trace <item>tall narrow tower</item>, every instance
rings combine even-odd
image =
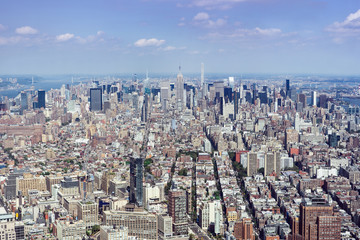
[[[201,89],[204,85],[204,63],[201,63]]]
[[[184,101],[184,81],[183,76],[181,72],[181,66],[179,66],[179,72],[177,76],[176,85],[176,99],[178,106],[179,109],[183,109]]]

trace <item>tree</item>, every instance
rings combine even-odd
[[[180,170],[178,174],[181,176],[187,176],[187,171],[189,171],[185,168],[184,168]]]
[[[92,234],[94,234],[99,231],[100,231],[100,225],[94,225],[92,228]]]
[[[257,172],[262,174],[263,176],[264,174],[264,168],[259,168]]]

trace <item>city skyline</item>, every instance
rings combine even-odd
[[[272,0],[268,1],[230,0],[190,0],[178,1],[145,0],[128,2],[122,1],[82,1],[72,2],[68,1],[54,2],[41,1],[35,2],[20,1],[3,3],[0,13],[0,74],[74,74],[78,73],[95,74],[142,72],[174,72],[180,63],[185,72],[200,72],[200,63],[205,63],[205,74],[211,72],[293,74],[322,74],[355,75],[360,74],[357,63],[360,48],[357,42],[360,37],[360,2],[352,0],[345,1],[320,1],[314,0],[298,1]]]

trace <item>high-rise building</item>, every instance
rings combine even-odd
[[[267,176],[273,174],[271,173],[275,173],[278,175],[280,174],[281,168],[280,152],[276,152],[272,153],[270,152],[266,154],[265,159],[264,175]]]
[[[253,176],[251,175],[256,174],[258,169],[259,163],[257,156],[257,153],[251,152],[249,152],[247,158],[247,175],[249,176]]]
[[[181,67],[179,67],[179,72],[177,76],[176,85],[176,99],[178,107],[178,108],[183,109],[184,101],[185,101],[184,96],[184,81],[183,76],[181,72]]]
[[[90,91],[90,111],[102,111],[102,88],[91,88]]]
[[[312,106],[317,106],[317,95],[316,91],[312,91],[311,96],[311,102]]]
[[[143,206],[143,159],[141,158],[135,158],[130,161],[130,185],[129,202],[135,204],[135,203],[139,206]]]
[[[327,104],[328,100],[327,96],[324,94],[323,94],[319,96],[319,107],[323,108],[327,108]]]
[[[288,79],[286,79],[286,96],[289,96],[290,98],[290,80]]]
[[[334,216],[333,207],[329,205],[325,199],[312,199],[311,203],[302,203],[300,206],[300,233],[302,237],[302,240],[316,240],[320,239],[333,240],[340,239],[341,225],[341,221],[339,217]]]
[[[38,93],[38,103],[37,107],[40,108],[45,108],[45,91],[43,90],[39,90]]]
[[[298,101],[302,103],[303,105],[302,104],[303,107],[307,106],[307,102],[306,95],[302,93],[301,93],[299,94],[298,95]]]
[[[186,192],[183,190],[179,190],[173,189],[169,191],[168,200],[168,212],[171,217],[172,217],[173,221],[173,231],[174,235],[187,235],[188,231],[188,224],[186,211],[187,201]]]
[[[200,85],[202,89],[204,86],[204,63],[201,63],[201,80]]]
[[[28,109],[28,100],[27,93],[25,92],[21,92],[20,99],[21,97],[20,101],[21,99],[21,113],[23,113],[23,111]]]

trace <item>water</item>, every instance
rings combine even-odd
[[[47,91],[51,89],[60,89],[63,84],[71,84],[72,82],[72,77],[61,76],[59,77],[55,77],[38,79],[38,80],[34,82],[34,89],[37,90],[41,89]],[[31,84],[29,85],[24,85],[24,87],[18,89],[12,90],[8,90],[0,91],[0,99],[2,96],[6,96],[9,98],[13,98],[17,96],[20,92],[24,90],[29,89],[33,86]],[[75,82],[74,80],[74,84],[79,84]]]
[[[356,98],[343,98],[343,100],[351,104],[356,106],[360,106],[360,99]]]

